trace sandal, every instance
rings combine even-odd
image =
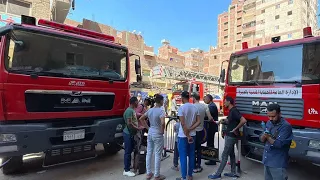
[[[159,175],[159,176],[154,178],[154,180],[163,180],[167,178],[163,175]]]
[[[153,173],[149,173],[151,174],[147,174],[146,179],[147,180],[151,180],[153,177]]]
[[[194,168],[193,173],[199,173],[200,171],[200,169],[198,168],[196,169],[195,170]]]
[[[172,170],[179,171],[179,167],[178,166],[175,166],[171,167]]]

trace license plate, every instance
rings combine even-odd
[[[68,141],[75,140],[84,139],[85,137],[85,130],[83,129],[79,130],[76,130],[64,131],[63,136],[63,141]]]

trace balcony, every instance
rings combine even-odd
[[[72,0],[54,0],[52,4],[51,10],[52,14],[52,21],[57,21],[55,22],[63,23],[65,20],[69,12],[71,5]]]
[[[144,50],[144,55],[149,56],[150,56],[154,57],[155,55],[155,53],[153,52]]]

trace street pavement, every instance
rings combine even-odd
[[[100,155],[95,159],[53,167],[46,169],[42,169],[42,156],[38,157],[34,156],[31,160],[30,157],[25,159],[25,165],[21,174],[10,176],[5,176],[0,173],[0,180],[73,180],[127,180],[125,179],[140,180],[145,179],[145,175],[139,175],[133,178],[126,177],[122,176],[123,168],[123,151],[120,151],[117,155],[109,156],[103,154],[103,147],[98,145],[98,151]],[[288,170],[289,178],[291,180],[319,180],[320,174],[320,167],[300,162],[291,164]],[[245,159],[241,159],[241,167],[244,172],[240,179],[247,180],[263,180],[263,166],[262,164]],[[161,173],[165,175],[168,180],[175,180],[176,177],[179,177],[179,172],[171,170],[173,154],[168,154],[171,156],[163,161],[162,160],[161,169]],[[207,176],[211,173],[217,170],[218,166],[209,166],[203,165],[204,171],[199,174],[194,174],[194,179],[208,179]],[[225,171],[226,172],[230,171],[230,166],[226,166]],[[233,179],[229,178],[223,177],[223,179]],[[221,148],[220,153],[223,152]]]

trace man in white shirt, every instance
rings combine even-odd
[[[178,111],[178,115],[180,120],[180,126],[178,136],[178,146],[180,159],[181,173],[181,177],[176,179],[179,180],[186,180],[187,176],[187,168],[188,170],[188,179],[192,179],[193,171],[195,163],[195,139],[196,133],[195,129],[200,125],[200,115],[198,110],[196,106],[190,103],[189,102],[190,96],[189,92],[185,91],[181,93],[181,96],[183,104],[179,109]],[[187,164],[187,156],[189,156],[189,164]]]
[[[195,157],[195,164],[194,173],[198,173],[202,171],[203,170],[201,166],[201,146],[203,138],[204,122],[204,121],[206,114],[207,107],[204,103],[200,103],[200,96],[198,93],[194,93],[192,94],[194,106],[196,106],[199,112],[200,118],[200,125],[195,129],[196,131],[195,149],[196,153]]]

